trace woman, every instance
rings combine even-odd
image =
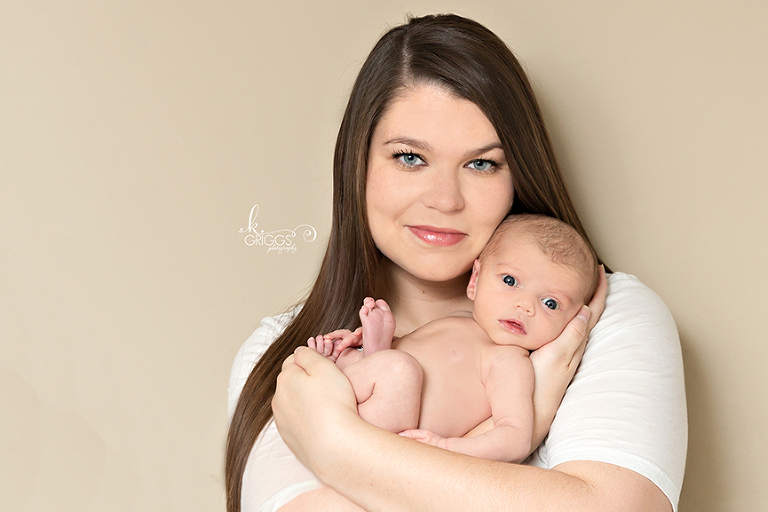
[[[328,248],[314,287],[301,309],[266,321],[238,353],[230,386],[231,406],[240,396],[232,417],[227,450],[228,509],[261,510],[463,510],[671,510],[676,507],[684,466],[686,435],[682,366],[674,323],[660,300],[631,276],[612,274],[605,310],[584,353],[585,333],[602,313],[605,281],[594,299],[556,341],[531,354],[535,372],[535,445],[543,439],[557,411],[548,439],[525,466],[490,462],[443,451],[376,429],[359,418],[350,384],[331,362],[308,350],[289,355],[311,335],[358,326],[357,312],[364,296],[384,297],[391,304],[400,335],[467,305],[465,291],[470,265],[508,211],[544,213],[566,221],[587,237],[566,191],[533,93],[518,62],[496,35],[474,22],[453,15],[417,18],[384,34],[365,62],[355,84],[341,125],[335,153],[333,223]],[[282,440],[269,421],[273,409]],[[316,475],[325,487],[297,463],[297,458]],[[565,392],[584,352],[581,369]]]

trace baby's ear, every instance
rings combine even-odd
[[[474,301],[476,295],[477,281],[479,274],[480,266],[480,262],[478,258],[474,262],[469,283],[467,287],[467,295],[470,300]]]

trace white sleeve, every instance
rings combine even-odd
[[[244,475],[241,494],[241,511],[246,512],[273,512],[301,493],[320,487],[319,481],[296,459],[282,440],[273,422],[270,421],[255,443],[250,453]],[[263,319],[260,326],[244,343],[235,358],[230,377],[228,395],[229,418],[231,419],[244,384],[256,363],[269,346],[286,327],[298,311],[298,307],[291,312]]]
[[[632,470],[650,479],[667,495],[676,511],[683,479],[687,446],[687,418],[681,349],[674,320],[662,300],[632,275],[617,273],[610,276],[605,310],[592,332],[580,366],[564,397],[548,436],[531,461],[534,465],[551,468],[568,461],[584,460],[605,462]]]

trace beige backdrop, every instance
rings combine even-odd
[[[768,282],[768,228],[766,145],[768,138],[768,4],[763,1],[498,1],[304,2],[146,0],[138,2],[71,1],[11,2],[0,4],[0,509],[11,511],[223,511],[222,469],[228,371],[236,351],[262,318],[298,300],[313,277],[327,237],[330,216],[332,147],[348,89],[365,55],[382,32],[411,14],[452,11],[478,19],[499,34],[521,56],[537,89],[578,206],[602,254],[613,267],[639,276],[665,299],[678,322],[684,350],[691,436],[687,475],[680,509],[684,512],[737,512],[766,510],[768,476],[765,305]],[[297,237],[293,254],[245,244],[250,210],[259,204],[255,230],[269,232],[310,224],[318,237],[309,243]]]

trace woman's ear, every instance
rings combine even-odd
[[[470,300],[474,301],[476,295],[477,281],[479,274],[480,267],[480,263],[479,259],[476,259],[473,264],[473,266],[469,283],[467,287],[467,295]]]

